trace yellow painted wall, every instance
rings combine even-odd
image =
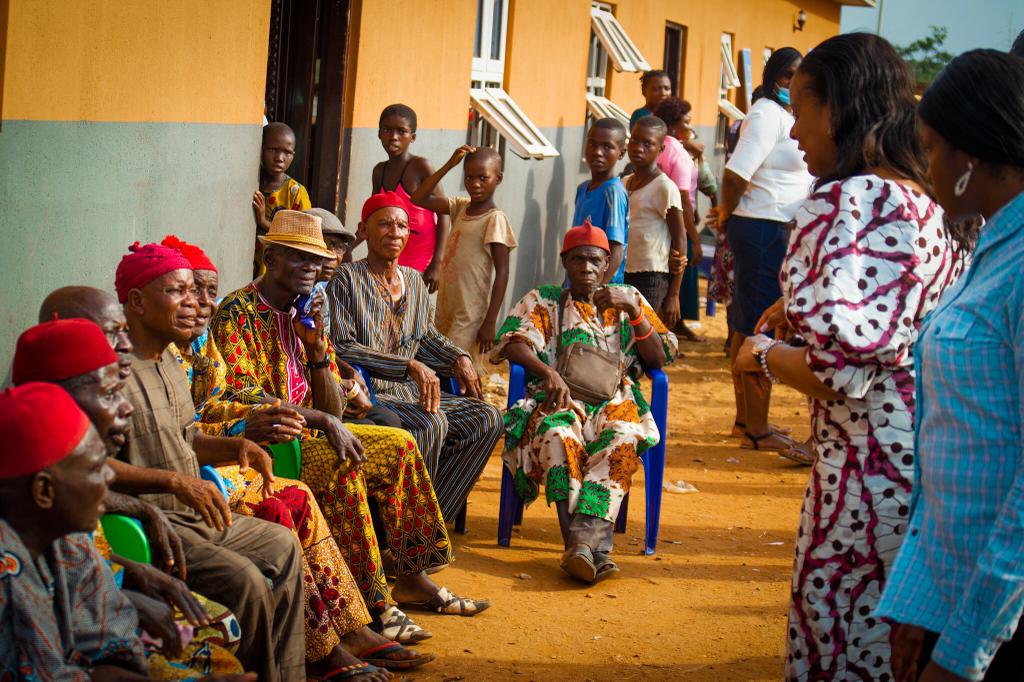
[[[590,2],[586,0],[514,0],[510,7],[508,38],[510,46],[506,59],[506,90],[539,127],[583,126],[586,114],[585,100],[590,18]]]
[[[362,0],[352,6],[354,31],[350,37],[349,61],[349,81],[347,126],[355,128],[377,128],[380,110],[389,104],[400,102],[411,106],[417,113],[419,128],[465,129],[468,121],[470,80],[477,5],[474,0]]]
[[[265,83],[270,7],[268,0],[10,0],[3,98],[3,119],[11,120],[170,122],[257,124],[261,121]]]
[[[687,36],[683,98],[689,100],[694,107],[694,124],[699,125],[714,125],[717,119],[717,99],[720,76],[719,47],[721,32],[734,33],[733,44],[734,58],[742,80],[741,68],[737,55],[741,48],[750,48],[753,86],[760,85],[764,48],[794,47],[804,53],[817,44],[839,32],[840,5],[832,0],[715,0],[708,2],[694,2],[690,0],[620,0],[614,7],[614,14],[653,68],[661,68],[663,63],[665,22],[669,21],[688,27]],[[643,104],[637,74],[610,71],[608,96],[629,112]],[[800,8],[807,12],[808,20],[803,31],[793,31],[794,20]]]

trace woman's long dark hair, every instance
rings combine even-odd
[[[889,42],[873,34],[851,33],[831,38],[816,46],[804,59],[798,70],[806,79],[805,90],[832,109],[831,127],[833,139],[838,148],[837,166],[818,179],[818,185],[862,174],[870,168],[886,168],[927,188],[925,165],[918,136],[913,79],[909,68]]]
[[[994,50],[967,51],[950,62],[924,94],[918,108],[920,118],[954,147],[985,162],[996,165],[1024,167],[1024,59]]]
[[[776,83],[786,70],[792,68],[796,62],[802,59],[801,53],[793,47],[785,47],[774,51],[765,65],[762,76],[762,96],[772,100],[781,106],[788,106],[779,100]]]

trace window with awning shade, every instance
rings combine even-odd
[[[593,30],[611,59],[616,70],[622,72],[643,72],[652,68],[609,9],[599,6],[591,6],[591,23]]]
[[[472,105],[497,132],[502,136],[518,155],[524,158],[540,159],[559,156],[559,153],[510,96],[502,88],[488,87],[486,88],[471,88],[470,93]]]

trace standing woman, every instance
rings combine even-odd
[[[953,222],[980,214],[986,219],[969,271],[945,296],[922,329],[918,346],[917,484],[909,522],[910,532],[895,562],[878,614],[903,624],[894,626],[892,665],[897,680],[1019,680],[1024,674],[1024,507],[1024,427],[1022,393],[1024,386],[1024,59],[991,50],[975,50],[953,60],[925,93],[918,109],[935,196]]]
[[[913,82],[908,68],[888,41],[871,34],[848,34],[829,39],[810,51],[793,80],[794,136],[818,182],[797,212],[781,274],[783,300],[772,309],[784,308],[789,327],[809,344],[795,347],[762,335],[751,337],[738,352],[737,367],[762,381],[778,380],[811,397],[815,458],[803,504],[796,545],[788,630],[786,676],[788,680],[883,680],[890,677],[889,625],[873,613],[906,530],[914,468],[914,365],[912,352],[921,322],[962,269],[962,253],[948,232],[941,209],[924,193],[925,171],[917,131]]]
[[[763,312],[780,297],[779,272],[786,248],[788,224],[800,202],[807,196],[812,180],[796,143],[790,137],[793,120],[790,104],[790,82],[801,62],[801,54],[793,48],[782,48],[773,53],[763,71],[763,96],[752,105],[742,125],[738,144],[725,169],[722,184],[721,204],[708,213],[709,226],[724,225],[734,258],[734,296],[728,311],[728,323],[733,332],[729,355],[733,362],[744,340],[756,332],[755,325]],[[790,439],[770,428],[768,422],[770,391],[757,386],[756,381],[734,371],[733,378],[736,402],[735,436],[743,436],[743,448],[789,451],[793,444]]]

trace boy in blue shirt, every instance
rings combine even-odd
[[[606,233],[611,249],[610,260],[604,283],[622,283],[625,265],[625,255],[628,239],[629,198],[621,180],[615,173],[615,167],[625,151],[626,129],[621,122],[613,118],[603,118],[595,121],[588,132],[584,156],[586,162],[592,173],[591,180],[583,182],[578,188],[575,199],[575,207],[572,225],[582,225],[586,219]]]

